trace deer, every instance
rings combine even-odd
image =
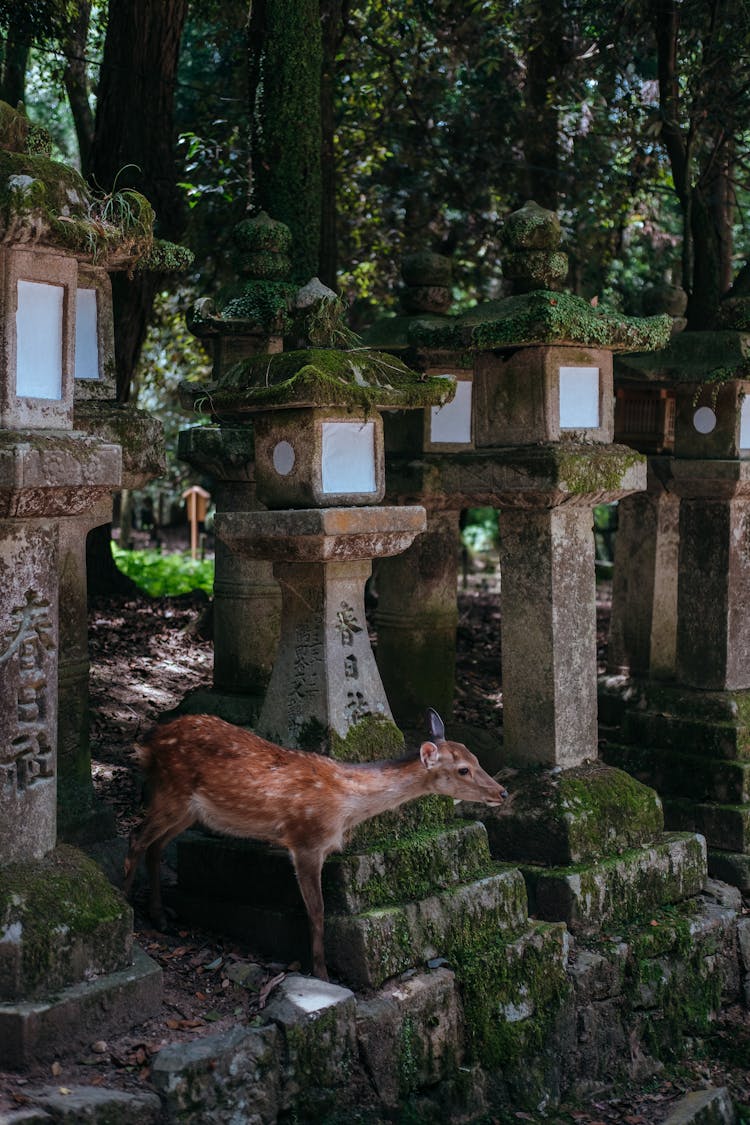
[[[149,915],[158,929],[167,928],[160,888],[160,863],[163,850],[170,841],[197,822],[226,835],[250,838],[285,847],[289,852],[308,917],[314,976],[328,981],[324,952],[324,908],[321,877],[324,860],[333,852],[342,851],[353,830],[364,821],[427,794],[440,794],[461,800],[501,806],[508,792],[481,767],[476,757],[461,743],[446,740],[443,722],[433,709],[428,709],[429,736],[416,753],[397,759],[352,764],[312,752],[284,748],[212,715],[184,715],[154,729],[134,750],[151,794],[145,818],[131,841],[125,864],[125,894],[130,898],[135,871],[144,853],[149,881]]]

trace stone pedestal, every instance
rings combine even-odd
[[[241,725],[249,725],[257,718],[273,665],[278,645],[281,595],[270,561],[247,557],[232,551],[222,539],[216,537],[213,615],[214,647],[213,689],[191,693],[182,704],[183,709],[211,713]],[[240,427],[200,427],[180,432],[178,452],[181,459],[213,477],[213,494],[219,519],[228,513],[248,513],[265,510],[256,497],[253,427],[247,424]]]
[[[421,724],[426,707],[431,706],[445,718],[452,714],[456,656],[456,629],[458,618],[456,596],[459,543],[459,511],[427,511],[427,530],[402,554],[378,566],[376,585],[378,601],[375,619],[377,630],[377,663],[390,704],[399,724],[415,727]]]
[[[666,458],[649,458],[647,491],[624,498],[619,505],[617,540],[617,552],[623,564],[615,567],[613,579],[612,612],[607,659],[608,673],[615,675],[650,676],[661,681],[674,677],[676,654],[677,614],[677,584],[676,580],[679,539],[680,500],[670,486],[670,460]]]
[[[392,555],[404,550],[424,527],[425,517],[422,508],[342,508],[276,512],[230,513],[216,517],[216,537],[236,554],[251,559],[274,559],[274,574],[282,590],[282,617],[279,649],[257,726],[260,733],[283,745],[318,749],[325,746],[344,759],[352,755],[341,748],[364,720],[385,720],[392,726],[392,716],[369,643],[364,610],[364,586],[371,570],[371,558]]]
[[[596,634],[594,544],[590,507],[569,506],[538,511],[502,511],[500,518],[500,549],[502,580],[503,723],[505,745],[510,762],[569,768],[596,756]]]

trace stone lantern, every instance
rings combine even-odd
[[[697,893],[706,868],[702,840],[691,834],[665,838],[659,798],[624,774],[598,761],[594,540],[592,532],[592,506],[644,488],[645,460],[631,449],[613,444],[613,352],[659,347],[669,338],[670,318],[632,319],[560,290],[567,266],[557,217],[530,202],[506,221],[504,271],[513,284],[513,295],[437,325],[415,322],[409,329],[409,344],[419,348],[464,350],[474,354],[473,451],[389,455],[386,496],[405,502],[423,502],[432,507],[496,506],[499,510],[502,598],[503,758],[515,768],[507,783],[514,797],[501,811],[471,810],[485,822],[495,855],[522,863],[534,909],[540,917],[563,919],[577,932],[641,912],[644,878],[654,905]],[[656,868],[665,863],[676,877],[664,879]]]
[[[58,656],[64,635],[59,587],[68,531],[101,505],[122,482],[121,445],[74,429],[74,391],[77,365],[91,377],[98,358],[98,302],[87,296],[92,276],[105,267],[130,268],[153,249],[153,212],[145,199],[136,192],[121,193],[119,213],[92,198],[78,173],[49,159],[48,138],[19,112],[0,102],[0,568],[0,861],[0,902],[4,903],[0,939],[0,1064],[15,1065],[53,1056],[60,1044],[85,1043],[102,1030],[104,1016],[116,1020],[133,1005],[150,1012],[159,998],[160,970],[132,946],[132,912],[94,864],[71,847],[57,847]]]
[[[652,783],[664,797],[667,822],[674,827],[696,829],[708,838],[710,873],[750,890],[750,836],[747,829],[750,798],[746,777],[747,706],[750,695],[750,645],[746,628],[750,570],[746,545],[750,488],[750,368],[743,307],[728,301],[722,330],[681,333],[657,354],[627,357],[617,375],[630,384],[665,387],[675,400],[674,442],[670,456],[652,457],[649,464],[673,510],[667,536],[660,521],[644,521],[640,528],[626,524],[625,550],[619,555],[622,574],[613,591],[613,645],[608,678],[601,684],[602,714],[609,727],[606,757]],[[669,590],[666,613],[658,595]],[[634,555],[629,548],[638,536],[640,547]],[[741,327],[730,327],[734,316]]]
[[[274,573],[282,589],[282,618],[280,647],[257,726],[259,731],[285,745],[337,748],[342,757],[348,756],[346,745],[357,737],[355,728],[364,721],[391,721],[391,714],[369,644],[364,613],[364,586],[374,558],[402,552],[425,526],[422,508],[377,506],[384,493],[384,459],[381,410],[405,406],[420,407],[449,399],[454,385],[443,379],[421,379],[395,358],[361,349],[312,348],[248,358],[227,369],[220,381],[209,388],[188,388],[197,405],[225,423],[253,422],[257,494],[266,511],[221,513],[216,520],[216,536],[241,556],[274,561]],[[393,727],[397,744],[402,738]]]

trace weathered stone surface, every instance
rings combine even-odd
[[[461,820],[443,829],[427,830],[395,840],[390,848],[376,849],[331,857],[324,869],[324,895],[327,907],[330,911],[354,914],[411,899],[417,899],[459,883],[483,876],[492,865],[486,831],[481,823]]]
[[[433,1085],[451,1076],[463,1060],[464,1044],[463,1017],[455,974],[446,968],[440,968],[428,973],[422,973],[388,985],[373,998],[359,1001],[357,1005],[357,1033],[360,1056],[379,1098],[385,1105],[394,1106],[422,1087]]]
[[[631,711],[626,714],[623,726],[623,734],[626,740],[644,746],[671,748],[721,759],[750,759],[750,728],[746,723],[732,722],[715,722],[646,711]]]
[[[29,1096],[52,1115],[52,1119],[65,1125],[153,1125],[161,1121],[161,1101],[157,1095],[146,1092],[128,1092],[120,1090],[85,1086],[66,1087],[68,1093],[62,1093],[59,1087],[29,1091]]]
[[[0,1113],[0,1125],[49,1125],[54,1119],[40,1107],[25,1107],[25,1108],[5,1113]]]
[[[427,528],[403,554],[380,562],[377,569],[378,602],[376,620],[378,637],[377,661],[387,696],[397,722],[405,726],[421,725],[426,707],[434,707],[446,721],[452,714],[456,655],[456,632],[458,613],[456,596],[459,529],[459,510],[448,512],[427,512]]]
[[[105,443],[119,445],[122,449],[122,487],[132,489],[141,488],[152,479],[165,474],[166,470],[163,424],[158,418],[129,404],[113,401],[89,400],[75,402],[73,420],[77,429]],[[80,379],[76,385],[76,393],[80,383],[96,382]],[[116,396],[113,388],[112,399]]]
[[[9,1067],[24,1066],[32,1062],[55,1057],[63,1043],[67,1050],[85,1046],[107,1029],[139,1023],[156,1011],[161,1003],[162,976],[160,967],[136,946],[132,950],[132,964],[124,968],[66,988],[47,1000],[0,1004],[0,1063]]]
[[[750,688],[750,639],[746,625],[746,612],[750,599],[750,555],[745,546],[750,536],[750,498],[741,497],[733,500],[714,499],[710,500],[683,499],[680,508],[680,547],[678,597],[677,657],[676,664],[678,680],[686,685],[703,689],[733,690]]]
[[[628,947],[624,942],[607,950],[606,958],[600,952],[582,947],[577,947],[569,965],[569,972],[575,988],[577,1006],[583,1012],[594,1002],[616,998],[622,994],[625,976]]]
[[[536,770],[505,772],[502,780],[509,788],[509,797],[499,809],[462,804],[463,811],[482,820],[486,827],[493,856],[500,860],[518,860],[558,865],[588,862],[653,842],[664,829],[661,803],[656,793],[623,772],[601,763],[591,763],[566,770],[540,771]]]
[[[390,977],[437,956],[448,956],[460,933],[481,926],[484,932],[492,931],[508,935],[526,923],[526,898],[522,879],[516,868],[510,868],[497,874],[453,888],[415,903],[377,909],[358,915],[328,915],[325,929],[326,958],[330,970],[354,988],[374,988]]]
[[[613,575],[612,614],[607,655],[607,668],[610,673],[626,672],[634,676],[649,674],[656,678],[673,675],[675,666],[677,619],[677,584],[675,580],[679,543],[679,498],[665,489],[659,474],[653,470],[654,458],[649,458],[648,491],[623,498],[619,505],[617,534],[620,557],[627,560],[627,565],[616,566]]]
[[[568,347],[526,347],[508,353],[482,352],[476,357],[474,380],[474,434],[477,449],[528,445],[538,442],[558,442],[562,436],[574,437],[570,431],[562,432],[560,418],[560,367],[596,368],[599,380],[599,424],[580,428],[590,442],[611,443],[613,439],[612,355],[609,350]]]
[[[725,1087],[716,1088],[711,1087],[686,1094],[675,1103],[668,1117],[664,1119],[663,1125],[735,1125],[737,1117],[729,1090]]]
[[[750,801],[750,762],[712,759],[665,748],[653,748],[607,742],[602,754],[606,761],[625,770],[645,783],[651,785],[665,797],[683,797],[699,802],[710,801],[726,805],[742,805]]]
[[[164,1048],[153,1059],[151,1081],[164,1101],[170,1119],[189,1125],[203,1125],[208,1120],[217,1125],[235,1125],[239,1121],[262,1125],[275,1125],[280,1107],[282,1034],[274,1025],[258,1028],[237,1027],[228,1032],[206,1037],[187,1044],[177,1044]]]
[[[706,858],[705,839],[696,835],[671,833],[650,847],[631,851],[598,863],[570,869],[523,868],[529,889],[530,909],[543,918],[565,921],[574,932],[590,932],[604,925],[639,917],[661,905],[676,902],[699,893],[706,878]]]
[[[738,852],[747,852],[750,848],[750,806],[742,805],[735,806],[693,802],[687,798],[665,800],[665,819],[669,828],[678,830],[699,832],[706,837],[709,848]]]
[[[423,503],[433,510],[483,506],[491,506],[506,510],[544,509],[561,505],[590,508],[595,504],[609,502],[646,486],[646,464],[641,455],[624,446],[594,446],[568,440],[561,442],[450,454],[426,453],[416,459],[413,454],[390,456],[387,466],[387,494],[402,503]]]
[[[132,910],[92,861],[72,848],[62,845],[40,860],[6,864],[0,871],[0,1001],[38,1000],[89,975],[117,970],[128,964],[132,942]]]
[[[406,549],[427,524],[424,509],[416,506],[369,508],[332,508],[280,511],[226,512],[216,522],[216,534],[229,548],[250,558],[278,560],[284,562],[311,562],[365,560],[398,553]]]
[[[264,1013],[266,1019],[282,1029],[286,1048],[281,1106],[309,1120],[323,1115],[345,1100],[351,1074],[357,1059],[356,1025],[355,1020],[356,1004],[354,994],[347,989],[315,979],[294,974],[286,977],[274,993]]]
[[[718,383],[706,386],[704,381],[681,382],[676,385],[676,409],[674,443],[675,457],[682,459],[728,460],[741,458],[742,454],[741,437],[741,415],[742,403],[749,387],[750,366],[746,366],[743,379],[733,379],[725,378]],[[714,415],[714,426],[709,432],[700,432],[693,423],[696,410],[702,407],[710,409]],[[694,334],[688,333],[684,337],[688,339]]]
[[[750,894],[750,855],[733,852],[727,852],[712,848],[708,851],[708,866],[709,872],[713,877],[727,882],[735,886],[744,894]]]
[[[542,512],[502,512],[500,518],[500,557],[503,576],[501,631],[503,662],[504,743],[509,760],[515,764],[537,763],[548,766],[573,767],[597,756],[597,742],[594,547],[589,509],[564,507]]]

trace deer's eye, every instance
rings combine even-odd
[[[460,767],[458,770],[459,775],[460,775],[464,776],[469,775],[470,771],[468,767]]]

